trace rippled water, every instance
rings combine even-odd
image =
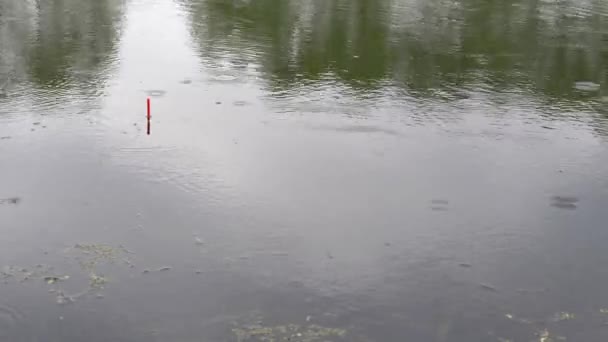
[[[608,253],[608,213],[608,5],[605,1],[371,0],[76,0],[0,1],[0,341],[441,341],[608,341]],[[146,97],[152,101],[151,135],[146,134]]]

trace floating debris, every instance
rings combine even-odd
[[[141,272],[144,274],[146,274],[150,273],[150,270],[149,269],[145,269]]]
[[[459,263],[458,265],[461,267],[465,268],[469,268],[473,266],[469,263]]]
[[[604,314],[608,314],[608,309],[603,308],[599,310],[600,312],[600,313]]]
[[[158,269],[159,272],[168,271],[172,269],[172,267],[162,267]]]
[[[205,244],[203,240],[200,237],[196,236],[195,236],[194,240],[196,245],[201,246]]]

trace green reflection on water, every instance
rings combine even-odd
[[[113,60],[119,36],[119,28],[122,17],[123,0],[108,0],[104,1],[78,0],[18,1],[0,0],[0,79],[12,82],[26,78],[37,84],[59,88],[74,86],[82,82],[94,84],[100,82],[104,75],[98,71]]]
[[[592,92],[576,89],[575,84],[581,81],[604,85],[608,78],[608,4],[602,1],[476,0],[451,1],[391,0],[233,0],[182,0],[190,9],[194,35],[200,45],[200,53],[209,60],[228,54],[253,56],[274,87],[288,87],[302,80],[314,80],[331,75],[353,87],[365,89],[380,88],[388,84],[402,86],[415,93],[424,94],[436,88],[450,89],[486,87],[493,91],[516,89],[567,99],[598,99],[608,94],[605,85],[601,90]]]

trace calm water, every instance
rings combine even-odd
[[[185,342],[216,341],[437,341],[608,341],[608,2],[600,0],[458,0],[22,0],[0,0],[0,342],[133,341]],[[151,136],[146,134],[146,97],[152,100]]]

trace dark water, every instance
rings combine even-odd
[[[305,341],[608,341],[608,327],[608,3],[604,1],[392,0],[0,0],[0,341]],[[145,98],[152,98],[151,136],[146,135]]]

